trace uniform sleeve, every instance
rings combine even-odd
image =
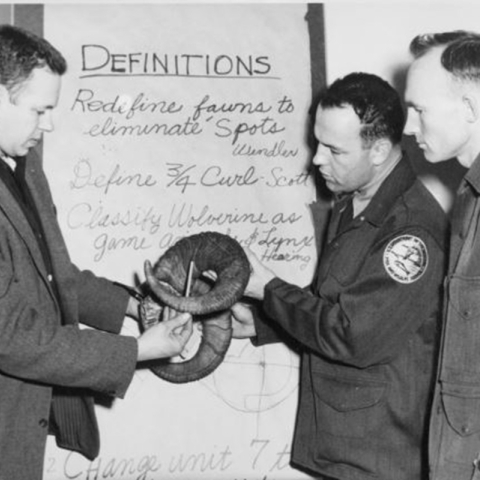
[[[344,278],[341,272],[329,272],[327,281],[310,292],[276,278],[269,283],[265,290],[264,309],[274,322],[306,348],[331,360],[361,367],[387,362],[409,341],[409,337],[428,319],[441,313],[441,289],[444,272],[444,253],[441,247],[427,231],[417,227],[403,231],[376,244],[365,258],[357,259],[361,267],[353,278]]]

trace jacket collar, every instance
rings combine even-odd
[[[480,154],[475,160],[470,168],[465,175],[464,180],[475,190],[477,195],[480,194]]]
[[[359,216],[363,218],[370,223],[377,226],[381,225],[395,203],[400,196],[413,185],[417,177],[405,152],[401,159],[390,174],[384,181],[372,198],[370,202],[363,212]]]
[[[0,174],[0,208],[4,213],[25,243],[40,271],[46,273],[46,269],[41,252],[34,234],[29,222],[12,191],[6,182],[6,179]],[[3,168],[10,168],[8,165]]]

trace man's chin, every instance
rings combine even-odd
[[[22,148],[19,148],[12,157],[22,157],[27,155],[29,151],[34,147],[32,146],[26,146]]]
[[[425,156],[426,161],[433,164],[438,163],[440,163],[448,160],[451,158],[446,158],[442,157],[434,156],[429,157]]]
[[[325,184],[329,191],[333,193],[338,193],[340,189],[336,188],[336,185],[329,182],[325,182]]]
[[[441,155],[437,154],[433,152],[425,151],[424,149],[423,153],[425,160],[429,162],[430,163],[437,163],[442,162],[449,159]]]

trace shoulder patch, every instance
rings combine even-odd
[[[391,240],[385,248],[383,256],[384,267],[387,272],[395,281],[406,284],[412,283],[420,279],[427,269],[428,263],[428,253],[426,245],[419,237],[411,235],[401,235]]]

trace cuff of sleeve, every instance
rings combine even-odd
[[[269,294],[268,293],[273,291],[274,290],[279,286],[284,284],[285,282],[281,279],[277,277],[276,277],[271,280],[265,285],[265,294]]]
[[[281,341],[278,331],[278,327],[275,327],[274,321],[268,316],[263,307],[264,307],[267,297],[277,286],[284,282],[278,278],[273,278],[265,287],[265,298],[261,305],[254,309],[254,322],[256,333],[256,337],[252,338],[252,343],[254,346],[258,346]]]
[[[106,392],[110,395],[120,398],[124,398],[131,383],[136,369],[138,354],[138,343],[136,337],[126,336],[117,336],[118,343],[118,347],[116,350],[116,358],[113,358],[111,363],[115,368],[115,377],[114,386],[111,391]]]
[[[117,299],[111,306],[112,312],[112,317],[116,326],[114,328],[113,333],[119,333],[122,329],[126,312],[130,298],[128,292],[123,289],[112,284],[112,288],[114,288]]]

